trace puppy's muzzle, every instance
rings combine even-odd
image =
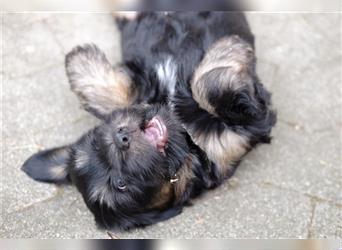
[[[120,148],[121,149],[128,149],[130,145],[131,139],[131,135],[129,130],[127,129],[129,128],[119,128],[115,135],[115,139],[117,143],[117,144]]]

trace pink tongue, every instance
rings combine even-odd
[[[160,152],[164,154],[165,154],[164,148],[166,144],[167,140],[167,131],[166,127],[163,122],[158,119],[158,117],[154,117],[148,124],[144,131],[144,136],[147,141]]]
[[[158,137],[159,139],[159,130],[156,128],[151,126],[151,127],[146,128],[145,131],[145,137],[149,140],[152,145],[153,143],[153,146],[157,147],[157,144],[159,140]]]

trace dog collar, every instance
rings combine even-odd
[[[178,181],[179,181],[179,179],[176,173],[175,175],[174,173],[173,177],[170,178],[170,183],[172,184]]]

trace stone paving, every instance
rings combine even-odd
[[[117,238],[255,238],[342,238],[341,145],[341,14],[279,13],[246,13],[256,37],[259,76],[272,93],[279,120],[274,131],[272,145],[262,145],[248,155],[241,164],[235,176],[219,188],[195,200],[193,206],[185,208],[182,214],[169,220],[146,228],[112,234]],[[80,196],[73,187],[62,187],[34,182],[19,170],[23,161],[37,150],[73,142],[84,132],[93,127],[98,121],[79,108],[79,104],[69,89],[64,70],[64,56],[73,46],[93,41],[107,53],[113,64],[120,61],[119,34],[109,14],[89,14],[27,13],[23,14],[2,14],[2,91],[1,190],[1,219],[0,238],[109,238],[107,232],[97,229],[90,213],[85,206]]]

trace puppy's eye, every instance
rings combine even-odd
[[[140,130],[145,130],[147,122],[148,122],[145,118],[140,124],[139,126]]]

